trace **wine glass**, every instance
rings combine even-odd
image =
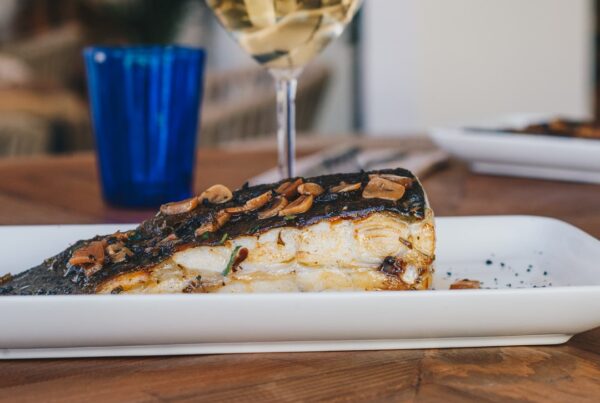
[[[295,102],[297,79],[304,66],[324,49],[333,40],[340,36],[344,29],[361,5],[362,0],[207,0],[207,4],[213,11],[222,25],[230,32],[243,49],[251,55],[257,62],[266,67],[275,79],[276,87],[278,134],[278,168],[282,178],[294,177],[295,157]]]

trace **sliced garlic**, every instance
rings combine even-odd
[[[284,182],[274,191],[278,194],[282,195],[288,199],[288,200],[294,198],[298,193],[298,188],[303,182],[303,178],[299,178],[292,182]]]
[[[220,184],[217,184],[212,186],[207,189],[198,197],[198,201],[201,202],[204,200],[206,200],[214,204],[221,204],[227,202],[231,200],[233,196],[231,190],[225,186]]]
[[[363,191],[362,196],[367,199],[376,198],[385,200],[396,201],[402,198],[405,192],[405,187],[398,183],[376,176],[374,176],[368,183]]]
[[[361,187],[361,183],[347,184],[348,183],[342,181],[339,185],[330,188],[331,193],[338,193],[355,191],[360,189]]]
[[[166,215],[174,215],[189,212],[195,209],[198,205],[198,200],[195,196],[194,198],[192,198],[176,202],[166,203],[160,207],[160,212]]]
[[[231,216],[226,210],[220,210],[215,216],[213,220],[207,222],[195,230],[195,234],[197,237],[201,236],[206,233],[210,233],[218,231],[221,228],[228,222]]]
[[[402,185],[406,188],[410,188],[412,186],[413,182],[413,178],[396,175],[390,174],[370,174],[368,178],[372,179],[376,177],[382,178]]]
[[[263,219],[270,218],[278,215],[279,212],[288,205],[287,199],[283,196],[277,196],[274,200],[273,205],[269,208],[265,210],[258,213],[258,218]]]
[[[272,191],[268,191],[254,198],[247,201],[243,206],[227,208],[225,211],[230,214],[237,214],[245,212],[257,210],[267,204],[272,198]]]
[[[280,216],[286,216],[290,215],[301,214],[307,212],[312,206],[314,198],[312,195],[301,195],[295,200],[291,203],[287,205],[284,209],[280,210],[278,214]]]
[[[297,189],[298,193],[299,193],[303,195],[311,195],[315,197],[316,197],[323,193],[324,189],[319,185],[315,183],[305,183],[300,185],[299,185]]]

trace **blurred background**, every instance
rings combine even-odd
[[[364,6],[344,35],[307,68],[299,82],[297,128],[306,136],[357,133],[367,136],[399,136],[426,132],[428,127],[478,122],[523,112],[587,116],[597,116],[598,6],[594,0],[398,0],[392,1],[366,0]],[[216,145],[238,140],[271,137],[275,131],[275,97],[270,77],[226,35],[201,0],[0,0],[0,156],[74,152],[93,148],[81,51],[88,44],[175,43],[206,47],[208,54],[208,69],[199,137],[201,146]]]

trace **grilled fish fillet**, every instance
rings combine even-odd
[[[17,275],[0,285],[0,295],[31,294],[147,293],[278,292],[394,290],[421,290],[430,287],[434,259],[435,237],[433,215],[421,184],[408,170],[390,170],[294,179],[273,184],[242,188],[232,193],[221,185],[212,187],[198,197],[162,206],[160,212],[134,230],[81,241],[37,267]]]

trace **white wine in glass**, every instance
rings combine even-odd
[[[206,0],[208,4],[224,27],[230,32],[243,49],[261,64],[268,68],[275,79],[277,94],[278,144],[278,167],[282,178],[294,176],[295,142],[295,101],[297,78],[303,67],[324,49],[333,40],[339,37],[362,3],[362,0]]]

